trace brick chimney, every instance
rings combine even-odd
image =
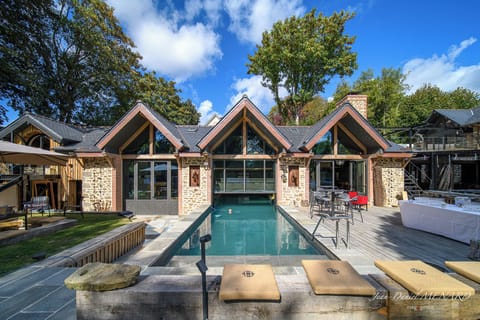
[[[367,100],[367,95],[353,93],[349,93],[337,103],[337,107],[339,107],[348,102],[349,103],[366,119],[368,118],[367,114],[368,112],[368,108],[367,110],[368,105]]]

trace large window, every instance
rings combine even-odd
[[[270,193],[275,191],[275,181],[274,170],[275,162],[270,160],[216,160],[214,163],[214,191],[218,193],[242,193],[261,192]]]
[[[148,126],[123,150],[123,154],[132,154],[143,155],[150,154],[150,130],[153,130],[152,140],[153,144],[153,154],[171,154],[175,152],[175,148],[171,142],[157,129],[152,126]]]
[[[178,198],[178,169],[176,160],[156,161],[148,161],[126,160],[124,164],[124,193],[126,199],[139,200],[162,200]]]
[[[337,138],[335,142],[334,139],[333,128],[328,131],[324,136],[322,136],[312,149],[312,152],[316,155],[334,154],[334,150],[333,146],[336,142],[337,146],[337,154],[362,154],[361,148],[354,143],[350,137],[341,129],[337,127]]]
[[[247,124],[245,127],[246,132],[245,133],[246,140],[244,142],[243,125],[239,125],[213,152],[215,154],[243,154],[245,149],[247,154],[251,154],[274,155],[275,151],[260,135]],[[245,142],[245,148],[243,147]]]

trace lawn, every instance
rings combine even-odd
[[[42,235],[35,238],[18,243],[1,247],[0,252],[0,276],[19,269],[35,262],[32,257],[35,253],[44,252],[48,257],[78,244],[107,232],[130,222],[128,219],[112,214],[85,214],[83,219],[79,214],[67,214],[67,218],[77,219],[77,223],[75,226],[46,235]]]

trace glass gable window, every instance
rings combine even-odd
[[[214,151],[213,153],[216,154],[241,154],[242,152],[243,140],[242,130],[242,126],[240,125],[233,131],[231,135],[226,138]]]
[[[316,155],[328,154],[332,154],[333,152],[333,137],[332,130],[330,130],[323,136],[320,139],[315,145],[312,149],[312,152]]]
[[[213,152],[213,154],[243,154],[244,142],[243,125],[239,125]],[[251,154],[274,155],[275,151],[273,147],[268,144],[260,135],[248,125],[246,125],[246,154]]]
[[[247,125],[247,154],[265,154],[272,155],[275,153],[274,149],[259,136],[251,127]]]
[[[175,149],[175,148],[171,142],[157,129],[155,129],[154,134],[154,153],[157,154],[169,154],[174,153]]]
[[[124,154],[149,154],[149,129],[148,127],[143,130],[141,134],[130,143],[123,151]]]
[[[126,199],[137,200],[160,200],[173,199],[178,197],[178,168],[176,160],[154,161],[148,161],[126,160],[124,163],[124,193]]]
[[[218,193],[233,193],[256,192],[263,192],[270,193],[275,191],[275,185],[274,168],[275,162],[270,160],[214,160],[214,190]]]

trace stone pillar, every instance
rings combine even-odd
[[[398,199],[400,199],[404,190],[404,171],[402,159],[384,158],[379,158],[373,161],[374,167],[374,204],[377,206],[385,206],[387,207],[398,206]]]
[[[203,158],[187,158],[179,159],[181,162],[181,181],[182,203],[180,215],[187,215],[199,207],[206,204],[211,205],[211,166],[205,167],[205,159]],[[199,177],[193,177],[190,171],[193,169],[199,169]]]

